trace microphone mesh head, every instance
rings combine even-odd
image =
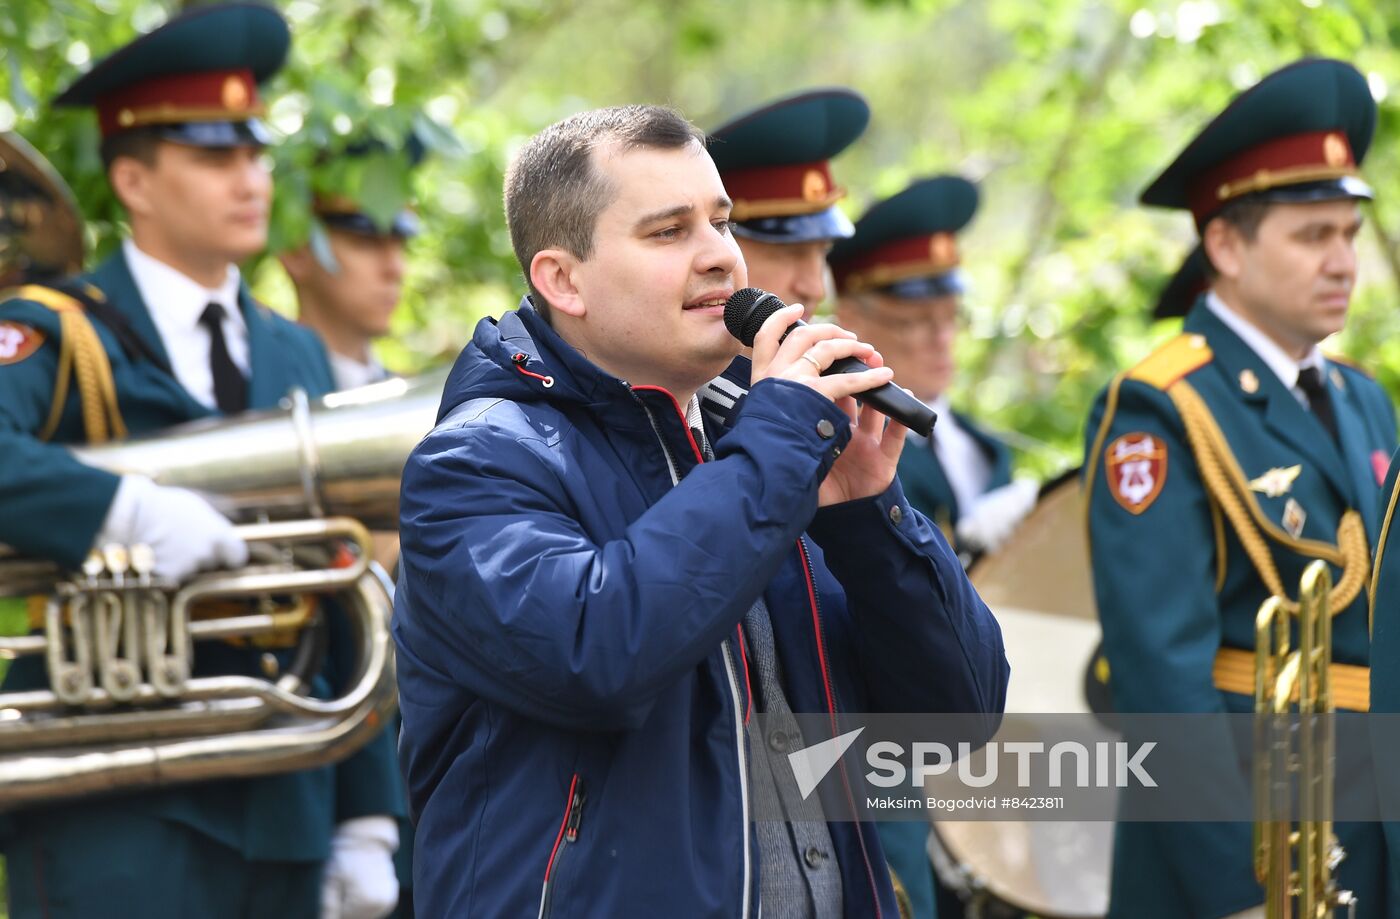
[[[755,335],[767,319],[775,312],[786,306],[779,298],[759,288],[749,287],[735,292],[727,301],[724,312],[724,322],[730,333],[748,347],[752,347]]]

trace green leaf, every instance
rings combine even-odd
[[[402,157],[385,153],[362,157],[365,164],[358,193],[355,197],[362,209],[376,225],[382,228],[389,227],[397,213],[405,207],[410,198],[407,164]]]

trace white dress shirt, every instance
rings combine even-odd
[[[351,389],[383,381],[390,378],[390,374],[372,354],[367,362],[362,362],[327,349],[337,390]]]
[[[1206,297],[1206,306],[1256,354],[1276,375],[1304,409],[1309,411],[1310,405],[1307,395],[1297,385],[1300,371],[1307,367],[1316,367],[1325,378],[1327,363],[1319,347],[1315,344],[1307,355],[1300,361],[1287,354],[1281,347],[1256,326],[1226,305],[1212,290]]]
[[[212,409],[216,407],[210,358],[211,340],[208,330],[198,321],[209,303],[215,302],[224,307],[223,330],[230,357],[247,378],[250,365],[247,327],[238,302],[240,275],[237,267],[230,264],[225,281],[216,289],[205,288],[176,269],[140,250],[131,239],[123,240],[123,252],[137,288],[145,303],[163,343],[176,379],[196,400]]]
[[[992,473],[991,466],[979,442],[958,423],[945,394],[927,404],[939,415],[934,436],[934,450],[953,491],[960,514],[967,514],[986,490]]]

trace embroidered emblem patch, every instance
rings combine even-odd
[[[1301,473],[1302,465],[1295,465],[1290,467],[1273,467],[1248,483],[1251,490],[1262,493],[1268,497],[1275,498],[1290,492],[1293,483]]]
[[[29,326],[12,322],[0,321],[0,366],[17,363],[32,355],[45,341],[44,334]]]
[[[1134,432],[1117,437],[1105,451],[1106,476],[1111,493],[1117,502],[1133,515],[1141,514],[1154,502],[1164,486],[1167,469],[1167,450],[1165,444],[1153,435],[1142,432]]]
[[[1308,515],[1296,499],[1290,497],[1285,505],[1282,521],[1284,529],[1295,539],[1300,537]]]
[[[1383,485],[1388,472],[1389,458],[1383,450],[1378,449],[1373,451],[1370,457],[1372,468],[1378,485]]]

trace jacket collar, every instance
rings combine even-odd
[[[296,381],[291,375],[282,339],[287,333],[265,307],[253,300],[246,284],[240,283],[238,291],[239,308],[248,332],[250,373],[249,407],[262,408],[275,406]],[[143,338],[168,369],[170,365],[169,355],[151,317],[149,309],[137,286],[123,252],[119,249],[98,266],[90,276],[91,282],[101,290],[106,298],[127,320],[135,332]],[[173,376],[166,372],[159,375],[189,403],[191,417],[201,417],[210,414],[209,409],[195,400]]]

